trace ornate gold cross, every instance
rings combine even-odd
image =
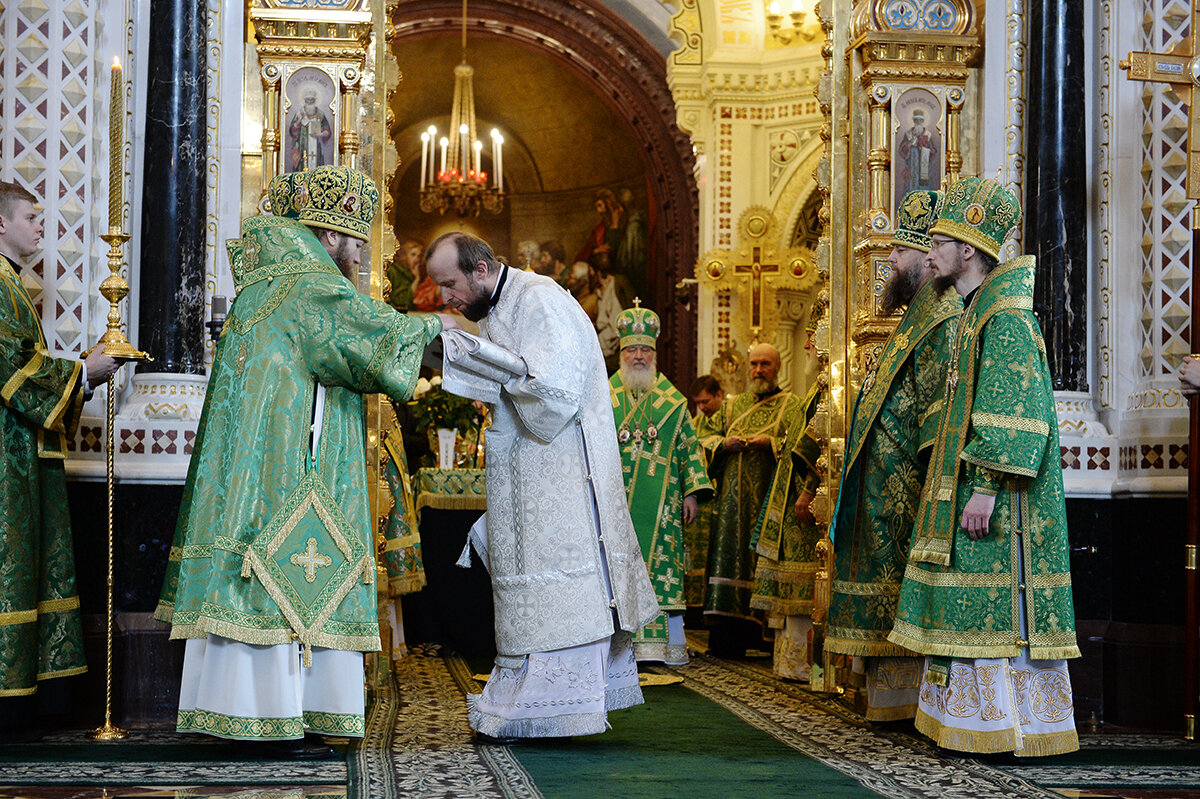
[[[1194,88],[1200,85],[1200,55],[1195,54],[1195,34],[1200,28],[1200,2],[1192,2],[1191,36],[1181,42],[1168,54],[1139,51],[1130,52],[1128,58],[1119,63],[1120,68],[1125,70],[1131,79],[1171,85],[1181,99],[1189,106],[1188,150],[1188,166],[1186,184],[1186,193],[1189,198],[1200,199],[1200,118],[1196,106]]]
[[[307,551],[293,553],[289,560],[294,565],[302,567],[305,571],[305,577],[307,582],[311,583],[315,581],[316,568],[332,565],[332,559],[328,556],[317,552],[317,540],[311,536],[307,541]]]
[[[757,332],[762,326],[763,295],[772,275],[778,274],[780,270],[780,264],[762,264],[761,247],[756,246],[752,248],[751,263],[747,264],[734,264],[733,269],[734,273],[740,275],[749,275],[751,291],[751,328]]]

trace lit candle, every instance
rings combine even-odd
[[[110,168],[109,191],[109,228],[120,228],[122,219],[123,157],[124,88],[121,67],[118,59],[114,58],[111,75],[110,122]]]
[[[437,145],[437,131],[435,126],[432,125],[426,130],[429,137],[429,150],[430,154],[429,163],[429,170],[427,175],[423,169],[422,176],[422,184],[434,183],[435,159],[435,155],[434,150]]]
[[[498,158],[495,166],[496,180],[496,184],[499,191],[503,191],[503,153],[502,146],[504,141],[502,135],[497,134],[497,150]]]
[[[493,175],[497,174],[496,172],[498,165],[499,158],[498,153],[499,146],[498,141],[499,133],[497,129],[493,128],[491,131],[490,136],[492,140],[492,151]]]
[[[474,154],[474,170],[477,175],[481,170],[481,156],[482,144],[479,140],[475,140],[473,144]]]
[[[444,175],[447,168],[447,150],[449,142],[447,137],[441,137],[440,142],[441,151],[440,172]]]
[[[466,124],[461,124],[459,130],[460,136],[459,149],[461,164],[461,173],[464,177],[469,167],[468,161],[469,157],[469,148],[468,139],[469,129]]]
[[[421,138],[422,143],[420,177],[420,185],[423,187],[426,183],[425,179],[427,172],[427,167],[430,144],[430,136],[427,131],[422,133]]]

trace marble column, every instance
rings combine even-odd
[[[138,345],[155,359],[138,367],[138,372],[204,375],[204,278],[205,274],[207,50],[206,5],[192,0],[155,0],[150,6],[147,95],[142,210]]]
[[[1069,0],[1030,0],[1028,24],[1030,71],[1028,98],[1028,148],[1025,208],[1025,250],[1038,258],[1034,305],[1044,334],[1054,390],[1087,392],[1088,320],[1087,273],[1088,207],[1085,96],[1084,4]]]

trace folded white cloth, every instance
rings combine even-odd
[[[493,404],[499,402],[501,386],[516,378],[524,377],[528,371],[525,361],[519,356],[491,342],[461,330],[442,331],[441,338],[443,343],[442,388],[460,396]]]

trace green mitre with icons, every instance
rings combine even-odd
[[[969,176],[960,180],[947,189],[939,216],[928,233],[945,235],[971,245],[994,258],[998,258],[1002,245],[1019,223],[1021,218],[1020,202],[1014,193],[994,180]]]
[[[380,194],[373,181],[362,172],[342,166],[322,166],[306,173],[305,187],[306,199],[299,207],[297,219],[303,224],[338,231],[360,239],[368,240],[372,221],[379,205]]]
[[[930,228],[937,219],[940,212],[943,196],[940,191],[919,189],[908,192],[900,203],[895,230],[890,244],[919,250],[927,253],[931,250]]]
[[[661,323],[656,313],[648,308],[640,307],[640,299],[634,298],[634,307],[623,310],[617,317],[615,323],[620,338],[619,345],[622,349],[629,346],[639,345],[655,348],[657,339],[661,330]]]
[[[306,172],[297,171],[283,174],[272,179],[268,185],[267,194],[269,205],[268,209],[273,215],[295,220],[299,218],[299,209],[307,200]]]

